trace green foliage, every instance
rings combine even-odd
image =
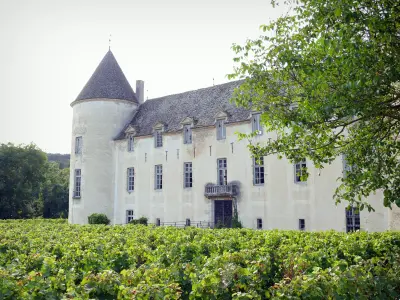
[[[69,168],[70,164],[70,154],[49,153],[48,153],[47,152],[48,161],[51,162],[56,162],[59,166],[60,170],[61,169]]]
[[[146,225],[147,227],[148,223],[148,218],[141,216],[143,217],[141,217],[138,219],[134,219],[129,222],[129,224],[137,225],[138,224]]]
[[[105,214],[95,213],[94,213],[88,216],[88,223],[91,224],[103,224],[107,225],[110,224],[110,220],[108,218]]]
[[[254,156],[276,154],[280,157],[285,156],[292,162],[305,158],[312,161],[317,168],[322,168],[344,154],[349,164],[353,166],[343,177],[335,195],[337,201],[345,200],[357,203],[362,208],[373,209],[364,198],[377,190],[384,190],[384,205],[389,207],[393,203],[400,206],[400,36],[399,24],[400,8],[397,1],[387,0],[326,0],[294,0],[285,2],[293,6],[292,12],[260,28],[266,33],[255,40],[248,40],[244,46],[233,45],[237,65],[229,78],[245,78],[242,86],[236,90],[233,99],[240,105],[262,112],[261,120],[267,132],[276,132],[276,137],[263,144],[251,143],[250,149]],[[253,135],[240,134],[241,138],[253,139]],[[275,6],[279,1],[272,1]]]
[[[13,219],[39,217],[51,218],[68,217],[69,169],[60,169],[57,163],[47,161],[46,154],[33,144],[25,146],[22,145],[16,146],[10,143],[0,145],[0,219]]]
[[[89,226],[69,225],[63,220],[0,220],[0,299],[197,299],[396,299],[400,297],[400,232],[370,233],[361,232],[349,234],[335,232],[261,231],[246,229],[234,229],[214,230],[189,227],[182,229],[171,227],[137,226]]]

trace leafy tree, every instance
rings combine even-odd
[[[311,160],[318,169],[331,162],[343,154],[351,168],[346,173],[334,196],[338,202],[345,199],[358,205],[362,208],[373,209],[364,198],[377,190],[383,190],[385,206],[400,205],[400,83],[400,6],[397,0],[299,0],[284,2],[292,6],[293,11],[262,27],[264,34],[257,39],[249,40],[242,46],[234,44],[233,49],[236,54],[234,60],[237,64],[229,78],[241,78],[245,81],[235,92],[233,99],[239,104],[262,112],[261,120],[267,131],[276,132],[276,137],[263,144],[251,144],[250,149],[255,156],[274,154],[287,157],[292,162],[305,158]],[[251,138],[253,135],[239,134],[240,138]],[[278,1],[271,1],[276,6]]]
[[[23,218],[40,216],[42,212],[40,203],[38,199],[41,183],[44,177],[44,173],[47,159],[45,153],[32,144],[25,146],[17,146],[10,144],[0,144],[0,219],[11,218]]]

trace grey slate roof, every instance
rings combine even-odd
[[[109,50],[104,57],[87,83],[78,96],[75,101],[80,100],[97,98],[120,99],[131,101],[138,103],[137,97],[122,71],[112,52]]]
[[[223,111],[228,114],[227,123],[244,121],[250,119],[250,110],[237,106],[229,101],[235,88],[239,86],[242,81],[234,81],[223,84],[197,90],[171,95],[149,100],[140,105],[132,120],[115,139],[123,139],[125,135],[124,131],[130,125],[135,127],[137,136],[147,135],[151,135],[153,131],[153,126],[159,123],[163,123],[165,132],[171,132],[180,130],[182,126],[180,123],[187,117],[194,118],[194,127],[213,126],[215,122],[215,118],[217,114]]]

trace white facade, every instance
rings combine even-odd
[[[154,122],[151,133],[137,135],[135,126],[127,126],[143,104],[143,82],[139,81],[139,101],[104,98],[78,99],[71,104],[73,108],[72,136],[71,143],[69,223],[86,224],[91,213],[105,213],[113,224],[124,224],[131,218],[147,217],[150,223],[185,223],[188,218],[192,224],[206,224],[215,225],[216,215],[220,214],[223,205],[232,201],[231,210],[236,206],[239,218],[245,228],[288,229],[297,230],[301,227],[309,231],[333,229],[346,232],[346,203],[335,205],[333,195],[343,171],[343,162],[339,156],[335,162],[321,170],[316,169],[310,162],[306,161],[309,176],[306,182],[295,182],[295,167],[285,159],[280,160],[274,155],[264,157],[264,183],[255,185],[253,160],[248,149],[246,140],[238,141],[236,132],[249,133],[254,129],[250,111],[244,120],[226,123],[217,137],[218,120],[227,115],[222,111],[216,115],[212,125],[192,127],[191,143],[186,144],[184,140],[184,126],[192,121],[191,116],[178,120],[181,124],[178,129],[165,130],[163,122]],[[376,212],[360,211],[360,229],[367,231],[381,231],[400,228],[400,209],[396,208],[392,211],[383,207],[381,192],[368,198]],[[208,184],[218,185],[218,159],[226,159],[227,185],[237,187],[237,194],[221,193],[226,186],[216,188],[217,193],[204,195]],[[192,187],[185,187],[184,163],[192,163]],[[156,185],[155,165],[162,166],[162,188]],[[264,133],[255,138],[254,142],[262,142],[275,137],[272,133]],[[162,146],[156,147],[154,130],[161,130]],[[105,57],[102,68],[107,68],[109,62]],[[117,64],[112,55],[107,54],[112,63]],[[133,146],[129,147],[130,135],[133,135]],[[86,88],[84,95],[90,95],[93,91]],[[115,138],[122,132],[123,138]],[[160,176],[157,182],[161,184]]]

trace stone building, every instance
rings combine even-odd
[[[382,196],[379,192],[368,199],[377,211],[371,213],[345,209],[345,203],[336,206],[332,197],[338,180],[346,166],[340,157],[332,164],[321,170],[316,169],[309,160],[293,165],[284,159],[279,160],[274,156],[268,156],[257,162],[253,160],[247,147],[248,141],[238,141],[235,131],[246,133],[257,131],[255,142],[274,138],[273,134],[264,132],[260,124],[259,113],[236,106],[229,101],[233,91],[241,82],[236,81],[201,89],[144,101],[144,81],[136,80],[136,92],[132,89],[111,51],[109,50],[73,104],[73,114],[71,147],[69,223],[86,224],[90,213],[105,213],[113,224],[123,224],[134,218],[147,217],[149,222],[162,225],[179,224],[212,227],[217,223],[230,226],[235,209],[244,227],[263,229],[337,230],[342,231],[356,230],[381,231],[398,226],[392,212],[382,206]],[[300,174],[306,165],[310,174],[307,181],[302,181]]]

